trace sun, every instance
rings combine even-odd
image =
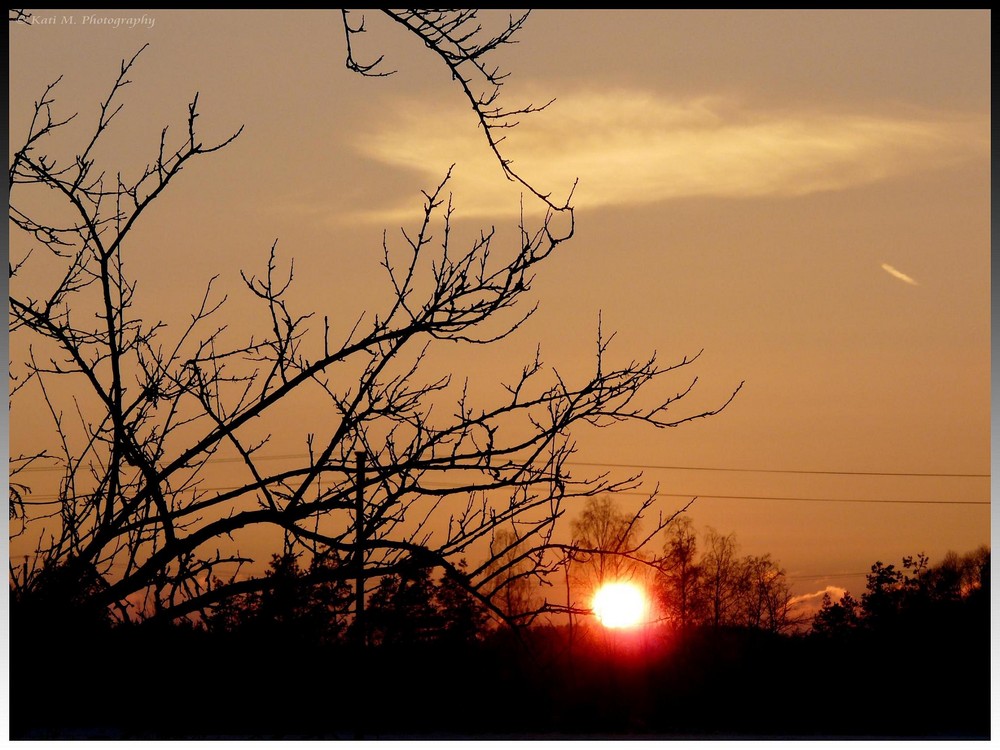
[[[643,590],[635,584],[623,582],[606,583],[595,593],[592,605],[592,609],[599,620],[606,628],[626,628],[635,626],[643,620],[646,610],[646,600]]]

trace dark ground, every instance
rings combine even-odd
[[[472,644],[417,644],[369,649],[362,655],[345,646],[321,646],[279,629],[264,636],[213,635],[187,628],[90,628],[63,623],[27,623],[12,612],[10,652],[10,739],[346,738],[755,738],[988,739],[990,735],[990,642],[988,601],[897,624],[885,632],[856,632],[840,638],[774,636],[755,631],[695,631],[683,637],[661,631],[637,635],[576,628],[571,642],[567,628],[538,628],[526,633],[523,642],[498,633]]]

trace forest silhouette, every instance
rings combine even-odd
[[[988,738],[990,734],[989,551],[984,548],[931,565],[924,556],[904,559],[902,567],[873,563],[863,594],[827,601],[813,620],[783,634],[748,626],[654,623],[633,630],[610,630],[581,617],[573,627],[541,623],[515,629],[494,622],[463,589],[421,570],[387,577],[369,602],[369,634],[360,645],[345,616],[351,599],[349,587],[314,586],[293,559],[276,557],[270,569],[275,585],[267,594],[248,596],[204,624],[113,624],[88,612],[57,619],[38,602],[11,604],[11,737],[15,739],[114,738],[155,739],[226,738],[558,738],[562,737],[833,738]]]

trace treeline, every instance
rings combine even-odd
[[[713,544],[695,559],[700,590],[684,627],[672,618],[636,631],[608,631],[586,617],[572,626],[537,623],[521,630],[499,627],[458,582],[417,569],[386,576],[366,604],[367,644],[360,647],[349,612],[351,586],[321,581],[324,567],[341,564],[327,558],[302,567],[294,556],[275,556],[270,571],[274,586],[236,599],[202,623],[99,626],[63,620],[27,619],[14,601],[11,620],[11,737],[17,739],[74,738],[221,738],[618,737],[987,738],[990,731],[989,549],[950,555],[934,566],[922,555],[904,559],[900,567],[875,562],[862,595],[827,599],[810,629],[783,632],[746,621],[744,605],[717,608],[703,593],[713,591]],[[750,557],[734,555],[732,571],[746,571]]]
[[[859,736],[943,738],[953,737],[986,739],[990,737],[991,689],[990,553],[986,546],[965,554],[948,553],[936,566],[923,554],[904,558],[900,567],[878,561],[871,566],[864,592],[857,599],[848,592],[835,601],[827,596],[804,642],[805,655],[824,670],[823,678],[810,681],[814,696],[838,708],[838,720],[830,725],[831,733]]]
[[[929,622],[944,625],[955,618],[963,619],[965,613],[982,614],[988,624],[989,604],[990,551],[987,546],[962,555],[950,551],[938,565],[931,567],[929,558],[923,554],[903,557],[901,568],[878,561],[872,565],[865,591],[858,601],[847,591],[835,602],[828,593],[824,595],[821,608],[813,620],[811,632],[817,636],[827,638],[852,638],[862,633],[882,633],[897,634],[900,629],[915,624],[924,625]]]
[[[696,532],[690,519],[685,517],[677,520],[668,528],[663,557],[658,562],[655,590],[667,621],[683,631],[698,626],[753,628],[780,634],[801,623],[792,613],[790,589],[785,571],[767,554],[760,556],[739,554],[735,534],[724,535],[709,527],[704,534],[704,550],[699,553]]]
[[[232,598],[207,613],[203,626],[210,633],[268,638],[293,636],[300,641],[321,645],[356,642],[360,637],[370,646],[411,645],[434,642],[469,643],[483,639],[491,623],[487,608],[453,578],[446,576],[435,579],[430,569],[413,566],[402,573],[383,576],[374,592],[367,599],[363,616],[363,636],[359,634],[353,612],[354,591],[349,582],[338,580],[316,583],[315,579],[337,577],[317,575],[317,570],[336,568],[343,564],[335,557],[317,557],[304,569],[296,555],[286,554],[273,556],[266,579],[269,585],[259,591]]]
[[[573,524],[574,539],[570,556],[578,598],[584,599],[606,582],[626,580],[640,583],[653,598],[655,620],[681,631],[703,626],[752,628],[774,633],[787,632],[802,624],[792,611],[790,586],[784,569],[769,555],[741,555],[735,533],[724,534],[712,528],[706,528],[700,537],[690,517],[683,515],[673,518],[665,528],[662,548],[656,555],[647,551],[648,542],[632,518],[605,495],[590,500],[580,517]]]

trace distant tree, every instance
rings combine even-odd
[[[826,636],[843,636],[848,633],[862,630],[887,635],[895,633],[902,626],[933,624],[955,619],[962,605],[967,605],[988,592],[989,548],[984,546],[962,556],[949,551],[938,566],[932,566],[927,555],[903,556],[901,569],[876,561],[866,577],[866,589],[858,602],[847,591],[836,604],[828,595],[824,595],[823,604],[813,621],[811,633]],[[971,616],[967,607],[963,616]]]
[[[274,555],[264,579],[266,585],[254,586],[254,590],[225,599],[206,614],[206,625],[213,631],[268,637],[293,638],[329,643],[339,641],[346,632],[352,599],[351,587],[345,582],[337,579],[336,571],[344,565],[334,553],[319,554],[313,557],[306,569],[300,567],[297,555],[287,551],[284,555]],[[215,585],[225,585],[220,580]]]
[[[761,556],[748,556],[740,562],[741,572],[735,577],[739,582],[736,624],[771,632],[784,632],[793,624],[790,614],[791,593],[784,571],[771,558],[769,554]]]
[[[11,617],[23,630],[18,635],[40,636],[44,632],[58,632],[68,628],[80,633],[110,628],[114,621],[113,612],[95,603],[107,588],[107,582],[93,566],[82,567],[70,573],[65,567],[47,561],[32,570],[31,587],[25,585],[16,574],[11,576],[10,595]]]
[[[953,551],[948,551],[935,571],[931,583],[935,596],[944,600],[956,601],[973,588],[969,584],[963,559]]]
[[[483,634],[488,618],[487,611],[481,602],[469,594],[466,587],[447,575],[438,581],[433,581],[427,568],[416,568],[384,577],[370,599],[366,616],[366,629],[372,643],[379,645],[411,645],[423,643],[467,643],[479,639]],[[459,576],[466,566],[461,562]]]
[[[734,615],[741,582],[742,572],[737,555],[738,549],[734,533],[724,535],[710,527],[705,534],[706,549],[702,560],[703,582],[707,607],[708,622],[716,628],[729,623]]]
[[[697,558],[697,535],[690,517],[682,516],[673,521],[667,529],[663,557],[659,562],[660,573],[657,578],[657,589],[660,601],[667,618],[679,628],[685,630],[702,619],[705,612],[705,603],[702,570]]]
[[[894,621],[903,605],[902,594],[905,578],[904,574],[892,564],[887,565],[877,560],[871,567],[871,572],[866,575],[866,591],[862,595],[860,604],[864,623],[870,627],[884,627]]]
[[[983,545],[959,559],[962,572],[961,583],[963,594],[967,595],[974,591],[988,592],[990,585],[991,553],[989,546]]]
[[[495,533],[490,544],[490,557],[492,561],[487,573],[485,594],[497,609],[511,622],[528,619],[535,613],[538,605],[535,589],[537,588],[536,565],[523,543],[512,531],[501,529]]]
[[[846,591],[836,603],[827,591],[823,596],[821,606],[814,618],[811,629],[814,634],[829,637],[840,637],[856,628],[859,622],[859,604],[851,595]]]
[[[657,591],[665,616],[681,629],[696,625],[709,625],[716,628],[727,626],[749,628],[778,633],[787,631],[797,623],[790,610],[791,593],[785,572],[769,555],[740,557],[735,533],[723,534],[710,527],[704,532],[704,551],[698,557],[697,535],[690,517],[682,517],[674,520],[667,529],[663,556],[655,561]]]
[[[627,581],[635,579],[641,572],[636,558],[640,553],[643,539],[640,534],[636,516],[625,513],[608,495],[589,498],[582,513],[572,524],[573,536],[572,552],[575,571],[580,585],[587,591],[593,591],[609,581]]]
[[[415,568],[409,571],[383,577],[368,601],[366,613],[366,631],[372,643],[383,645],[411,644],[428,642],[434,639],[440,631],[443,624],[441,616],[434,604],[434,586],[429,571],[424,568]]]
[[[465,576],[468,566],[463,559],[456,567],[456,572],[447,571],[438,582],[434,595],[434,601],[443,618],[441,641],[449,644],[470,643],[481,640],[484,635],[490,619],[489,610],[477,597],[471,594],[465,581],[457,580],[455,576]]]
[[[961,600],[989,586],[988,578],[990,551],[988,546],[984,545],[971,552],[961,555],[953,551],[947,552],[940,563],[928,572],[928,584],[936,598],[944,600]]]

